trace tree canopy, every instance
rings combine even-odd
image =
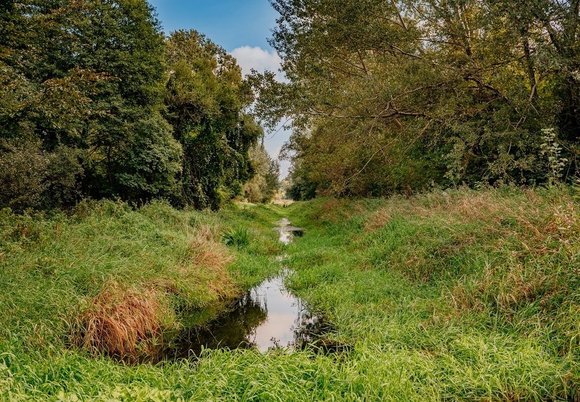
[[[271,74],[257,75],[252,80],[261,100],[259,111],[264,119],[273,122],[285,117],[293,117],[294,134],[288,148],[294,159],[293,179],[300,187],[337,195],[383,195],[398,191],[420,190],[434,184],[444,185],[510,182],[522,184],[542,183],[548,181],[550,159],[556,152],[564,163],[558,176],[572,178],[577,170],[579,119],[580,47],[578,37],[578,1],[535,0],[531,1],[439,0],[408,1],[404,0],[273,0],[272,4],[280,15],[271,43],[283,58],[283,69],[290,82],[286,84],[275,83]],[[556,139],[550,140],[545,130],[556,130]]]
[[[249,157],[249,150],[263,134],[262,130],[244,110],[253,101],[249,86],[242,79],[241,70],[232,56],[195,31],[177,31],[170,36],[167,42],[167,56],[169,68],[169,78],[166,88],[165,99],[167,120],[173,125],[175,138],[179,141],[184,150],[182,174],[182,191],[179,199],[184,203],[202,208],[209,207],[216,209],[223,198],[229,198],[240,193],[243,183],[251,178],[253,172]]]
[[[178,205],[218,208],[221,202],[242,193],[243,184],[253,176],[253,169],[248,152],[262,134],[261,129],[244,110],[252,101],[252,94],[235,60],[223,50],[195,31],[179,31],[165,39],[152,9],[145,0],[9,0],[0,4],[0,184],[3,188],[0,204],[16,209],[61,207],[73,204],[82,197],[119,198],[140,204],[154,198],[166,198]]]

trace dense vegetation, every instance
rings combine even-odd
[[[223,201],[242,193],[242,187],[256,171],[248,151],[257,145],[263,131],[245,111],[252,102],[252,94],[235,60],[222,49],[195,31],[175,33],[165,40],[146,0],[130,1],[7,0],[0,3],[0,188],[0,205],[15,209],[69,207],[84,198],[120,198],[136,204],[163,197],[174,204],[217,209]]]
[[[4,399],[68,400],[83,399],[110,400],[397,400],[404,401],[449,400],[577,400],[580,395],[580,328],[577,318],[580,313],[578,194],[567,188],[545,190],[466,190],[432,193],[416,197],[352,201],[321,199],[284,208],[269,206],[230,207],[217,213],[173,210],[168,204],[155,203],[134,211],[124,203],[105,201],[79,204],[72,215],[17,215],[4,211],[0,223],[0,393]],[[325,355],[310,351],[273,351],[263,354],[255,350],[208,350],[200,361],[182,360],[154,364],[118,364],[119,357],[129,362],[152,354],[183,326],[210,318],[222,301],[281,269],[274,256],[287,253],[285,264],[293,270],[288,285],[336,325],[335,340],[353,347],[343,354]],[[306,235],[282,250],[271,227],[281,215],[306,228]],[[100,339],[92,328],[110,328]]]
[[[271,72],[243,77],[235,58],[197,31],[177,31],[165,37],[147,0],[5,0],[0,3],[0,400],[401,400],[580,400],[580,216],[577,185],[580,123],[580,0],[391,0],[270,0],[280,16],[271,42],[282,57],[287,82],[276,82]],[[262,353],[254,349],[202,350],[202,355],[176,358],[179,338],[220,316],[249,288],[284,270],[288,287],[329,324],[321,343],[298,350],[278,348]],[[283,118],[295,128],[285,152],[294,160],[288,193],[295,199],[335,196],[281,206],[255,204],[271,200],[278,188],[278,164],[265,152],[261,125],[276,125]],[[288,245],[280,243],[272,226],[283,217],[304,228],[303,236]],[[250,203],[227,203],[238,196]],[[323,353],[333,345],[338,353]]]
[[[260,93],[262,118],[271,121],[291,117],[294,131],[288,150],[294,161],[294,197],[309,197],[316,193],[340,195],[384,195],[403,191],[408,193],[438,185],[498,183],[541,184],[556,179],[572,180],[577,170],[578,140],[580,132],[580,32],[579,1],[534,0],[530,1],[430,0],[272,0],[273,5],[280,15],[271,43],[283,58],[283,69],[290,82],[286,84],[276,83],[269,74],[255,77],[255,85]]]

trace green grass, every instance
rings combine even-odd
[[[81,204],[71,216],[16,216],[3,211],[0,223],[0,399],[80,400],[388,400],[411,401],[442,400],[578,400],[580,375],[580,227],[577,195],[571,187],[545,190],[462,190],[432,193],[407,199],[342,200],[320,199],[283,208],[268,206],[231,207],[218,213],[173,210],[164,204],[154,204],[134,212],[123,204],[107,202]],[[338,331],[331,336],[355,347],[348,353],[331,357],[304,352],[209,351],[199,362],[178,361],[153,364],[128,365],[66,345],[71,322],[111,280],[131,289],[147,289],[154,283],[169,283],[178,291],[167,296],[171,306],[181,303],[207,312],[219,305],[220,301],[259,282],[279,267],[274,256],[284,253],[293,273],[288,280],[289,287],[334,323]],[[220,245],[234,259],[224,272],[212,268],[213,254],[202,260],[190,247],[209,233],[232,247]],[[273,223],[285,215],[307,233],[287,247],[279,245]],[[176,312],[166,324],[168,330],[185,322]],[[184,277],[183,265],[192,264],[197,268]]]
[[[231,246],[237,247],[239,249],[243,248],[249,245],[250,241],[250,237],[248,229],[245,227],[239,227],[228,231],[222,235],[222,240],[226,245]]]

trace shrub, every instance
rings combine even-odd
[[[27,208],[35,208],[40,206],[42,202],[42,197],[47,187],[44,179],[46,176],[49,163],[48,158],[40,151],[38,142],[29,141],[9,142],[5,141],[0,144],[0,187],[2,190],[0,193],[0,206],[5,207],[9,207],[19,212]]]
[[[83,169],[79,161],[79,153],[74,149],[62,146],[57,148],[52,152],[41,151],[39,141],[19,140],[17,141],[3,141],[0,145],[0,187],[3,191],[0,195],[0,207],[9,207],[18,212],[31,208],[35,209],[60,207],[73,205],[80,198],[79,179],[83,173]]]

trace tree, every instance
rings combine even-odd
[[[271,201],[279,187],[279,166],[278,162],[270,157],[263,145],[258,145],[250,149],[250,159],[254,175],[251,180],[244,184],[243,192],[245,199],[251,202],[258,203],[262,203]]]
[[[567,50],[557,63],[566,68],[554,68],[549,54],[561,48],[576,49],[577,2],[534,1],[533,8],[518,3],[471,0],[443,1],[315,0],[275,0],[271,2],[280,15],[271,43],[283,58],[283,69],[290,81],[287,85],[276,83],[267,75],[253,77],[262,104],[258,109],[268,121],[291,115],[294,123],[294,134],[289,147],[299,168],[293,173],[315,186],[318,192],[340,195],[382,195],[397,191],[421,190],[433,182],[443,185],[486,182],[540,183],[547,181],[547,172],[541,151],[542,129],[559,123],[562,133],[566,132],[560,115],[569,107],[561,103],[560,82],[567,82],[568,93],[574,93],[575,87],[565,71],[577,71],[574,52]],[[564,133],[569,151],[577,145],[577,140]],[[566,39],[567,46],[557,45],[560,34]],[[565,112],[567,116],[575,115],[577,102],[572,102],[572,112]],[[573,174],[576,168],[573,161],[567,170]],[[548,22],[542,21],[542,15],[550,15]]]
[[[223,200],[231,198],[241,192],[243,183],[252,177],[249,150],[262,135],[262,130],[251,117],[242,111],[252,102],[251,94],[241,75],[241,71],[234,58],[202,35],[194,31],[177,31],[168,38],[166,45],[170,76],[165,90],[166,117],[173,127],[174,138],[182,145],[184,152],[181,181],[181,193],[178,198],[179,203],[196,207],[217,209]]]
[[[172,136],[170,128],[161,115],[164,68],[164,42],[158,25],[146,0],[120,0],[97,2],[85,0],[22,0],[3,3],[0,13],[2,32],[0,43],[0,80],[4,85],[0,92],[0,101],[4,109],[0,114],[0,137],[7,141],[19,141],[24,138],[40,142],[41,153],[57,155],[57,150],[70,149],[76,156],[68,159],[72,165],[61,169],[74,171],[80,162],[84,173],[77,176],[84,196],[105,197],[119,197],[136,202],[173,194],[176,190],[176,177],[180,169],[181,148]]]

